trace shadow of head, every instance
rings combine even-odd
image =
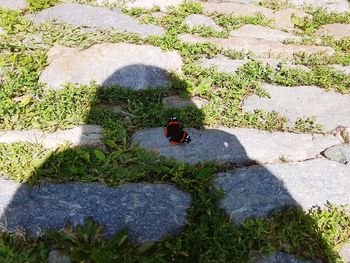
[[[165,233],[174,234],[183,229],[183,225],[179,225],[176,218],[169,216],[169,211],[159,211],[149,208],[154,207],[177,208],[176,200],[168,199],[156,194],[150,195],[146,192],[127,192],[120,195],[120,188],[104,188],[101,184],[91,183],[97,181],[114,186],[128,182],[153,181],[151,177],[159,170],[154,167],[161,164],[160,158],[137,147],[129,145],[131,134],[141,128],[165,126],[169,113],[177,114],[186,127],[203,127],[204,118],[202,111],[193,107],[185,107],[178,109],[167,109],[161,102],[165,96],[186,92],[186,82],[169,74],[165,69],[135,63],[117,70],[103,81],[96,94],[98,104],[122,103],[121,111],[114,112],[104,107],[96,107],[89,105],[92,109],[86,123],[100,125],[104,130],[104,144],[107,151],[103,151],[97,146],[89,145],[86,135],[91,130],[82,128],[81,138],[77,140],[75,148],[56,150],[33,171],[34,182],[42,181],[39,185],[33,187],[25,184],[20,185],[12,181],[0,180],[0,220],[4,231],[14,231],[24,226],[30,235],[40,234],[50,229],[59,230],[68,222],[74,226],[82,224],[85,218],[91,217],[98,223],[103,224],[106,230],[106,236],[110,237],[125,227],[129,228],[129,235],[132,240],[155,241],[160,239]],[[257,162],[248,155],[244,146],[236,136],[218,129],[213,133],[204,133],[194,129],[187,129],[192,139],[189,144],[172,146],[163,134],[162,127],[152,131],[145,129],[137,140],[143,147],[156,149],[162,155],[193,164],[200,162],[211,161],[223,164],[250,165]],[[237,191],[226,190],[229,197],[224,199],[223,207],[231,211],[230,216],[233,221],[242,224],[249,217],[264,217],[287,206],[298,206],[298,204],[278,178],[261,164],[254,167],[255,173],[247,175],[243,169],[237,172],[233,185]],[[147,88],[160,86],[168,88],[157,90]],[[84,182],[83,186],[78,183],[66,183],[74,181]],[[317,229],[308,229],[309,233]]]

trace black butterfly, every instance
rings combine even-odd
[[[181,125],[177,118],[177,117],[172,115],[171,117],[170,115],[166,128],[164,128],[164,135],[168,138],[170,143],[173,144],[189,143],[191,140],[191,139],[188,133],[182,129]]]

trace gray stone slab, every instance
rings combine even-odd
[[[331,24],[323,25],[317,30],[316,34],[320,36],[330,36],[334,37],[335,40],[339,40],[345,37],[350,37],[350,24],[346,24],[336,23],[335,24]]]
[[[293,15],[294,16],[303,18],[306,17],[310,16],[310,15],[303,11],[299,9],[290,8],[286,8],[275,12],[273,16],[274,23],[274,27],[283,29],[288,30],[294,29],[294,24],[292,20]]]
[[[243,66],[252,60],[247,59],[237,60],[233,60],[221,55],[219,55],[209,59],[207,58],[198,59],[195,63],[204,68],[209,68],[213,66],[219,71],[229,73],[233,73],[237,71],[237,69]],[[299,69],[305,71],[310,71],[310,69],[303,65],[295,65],[290,62],[277,59],[265,58],[258,58],[255,60],[261,62],[265,66],[269,66],[275,69],[282,65],[289,68],[294,68]]]
[[[344,262],[345,263],[350,263],[350,242],[349,242],[345,244],[344,244],[339,251],[339,254]]]
[[[213,3],[206,2],[202,3],[203,7],[203,11],[206,13],[219,13],[227,15],[242,16],[255,16],[260,13],[261,14],[268,18],[273,18],[273,10],[271,9],[252,4],[248,3],[247,4],[237,3]]]
[[[336,52],[331,47],[315,46],[308,45],[288,44],[284,44],[277,41],[273,41],[264,39],[260,39],[252,37],[241,37],[219,38],[208,38],[196,36],[189,34],[180,34],[178,37],[181,41],[189,43],[211,43],[221,48],[231,50],[235,50],[244,52],[251,51],[253,52],[255,57],[270,58],[286,58],[293,59],[293,54],[301,52],[304,52],[308,54],[322,53],[323,52],[328,55],[332,55]]]
[[[140,24],[133,18],[118,11],[113,11],[107,8],[84,5],[73,3],[64,3],[43,10],[33,16],[34,17],[27,17],[32,20],[34,25],[38,25],[38,24],[55,20],[62,23],[66,23],[78,26],[95,27],[101,29],[113,29],[117,31],[123,32],[136,33],[144,37],[152,35],[161,35],[165,32],[163,28],[154,25]]]
[[[224,173],[219,173],[214,182],[216,189],[223,189],[226,193],[226,197],[221,201],[220,207],[224,209],[233,221],[238,224],[243,223],[245,219],[252,217],[267,217],[272,211],[277,211],[287,206],[297,206],[307,211],[315,204],[323,208],[327,201],[337,205],[350,205],[350,197],[349,193],[350,185],[350,166],[327,160],[320,159],[310,160],[310,161],[280,164],[258,165],[238,169]]]
[[[199,97],[192,97],[189,99],[184,99],[176,95],[172,96],[169,96],[162,99],[163,104],[167,107],[170,108],[182,108],[188,106],[193,106],[198,108],[199,109],[200,109],[207,104],[208,104],[208,101]]]
[[[47,83],[49,87],[60,90],[66,81],[75,84],[88,84],[93,80],[100,85],[118,85],[124,87],[135,89],[145,89],[149,87],[154,87],[167,86],[169,82],[169,72],[181,72],[182,62],[181,56],[175,51],[170,51],[164,52],[158,47],[147,45],[139,45],[120,43],[105,43],[92,46],[87,49],[82,50],[60,46],[56,46],[49,50],[48,55],[48,61],[49,65],[44,69],[39,79],[42,82]]]
[[[322,261],[320,260],[308,260],[299,258],[292,254],[285,253],[281,252],[276,252],[270,255],[261,256],[253,259],[252,263],[322,263]]]
[[[184,23],[190,27],[191,28],[195,27],[196,26],[208,26],[219,32],[223,31],[222,30],[222,28],[215,23],[211,18],[203,15],[196,14],[192,14],[190,15],[184,19]]]
[[[239,28],[231,31],[229,35],[236,37],[253,37],[255,38],[282,42],[286,40],[297,40],[301,39],[301,38],[292,34],[293,33],[284,32],[280,30],[270,28],[259,25],[245,24]]]
[[[327,0],[288,0],[289,3],[292,4],[299,6],[308,5],[314,8],[315,9],[320,8],[324,8],[329,11],[332,12],[340,13],[349,12],[350,10],[349,2],[346,0],[335,0],[331,1]]]
[[[326,150],[323,154],[324,154],[324,156],[331,160],[336,161],[341,163],[346,164],[350,163],[350,146],[348,145],[334,145]]]
[[[157,152],[163,156],[194,164],[205,161],[215,161],[219,163],[229,163],[240,164],[251,163],[255,161],[262,163],[271,163],[280,161],[280,157],[284,156],[290,161],[298,161],[316,157],[320,152],[329,147],[340,143],[336,137],[330,135],[324,136],[319,135],[314,136],[307,134],[300,134],[277,132],[272,133],[260,130],[241,128],[223,128],[199,130],[197,129],[187,129],[192,140],[189,144],[179,145],[174,145],[170,144],[164,135],[162,127],[137,131],[132,137],[134,143],[138,143],[143,148]]]
[[[335,129],[338,126],[350,127],[350,96],[331,91],[327,91],[321,88],[313,86],[285,87],[266,84],[262,86],[271,96],[271,98],[260,98],[255,95],[249,96],[244,102],[243,111],[248,112],[257,109],[267,111],[275,111],[288,118],[290,122],[290,126],[293,126],[298,117],[305,118],[313,116],[316,116],[318,122],[328,131]]]
[[[9,9],[18,10],[26,9],[28,6],[27,2],[24,0],[0,0],[0,8],[5,8]]]
[[[0,178],[0,223],[5,231],[11,232],[24,226],[30,235],[38,236],[50,228],[57,230],[61,229],[67,221],[73,226],[82,225],[87,217],[91,217],[98,223],[105,227],[105,236],[110,237],[124,227],[128,227],[130,239],[137,243],[141,243],[159,240],[163,235],[175,233],[182,229],[186,221],[186,209],[191,205],[191,199],[189,195],[170,185],[162,184],[148,184],[144,183],[128,184],[115,188],[110,188],[98,183],[85,184],[81,183],[50,184],[44,183],[34,187],[5,180]]]
[[[48,263],[69,263],[71,262],[69,258],[61,253],[60,251],[56,250],[52,250],[49,254],[48,259]]]
[[[36,130],[10,131],[0,131],[0,143],[7,143],[24,142],[36,144],[42,144],[46,148],[50,148],[54,149],[67,142],[73,147],[78,146],[102,146],[103,130],[101,126],[93,125],[82,125],[80,126],[66,130],[59,130],[52,133],[48,133]]]
[[[350,66],[344,66],[336,64],[331,66],[336,70],[340,71],[348,75],[350,75]]]
[[[129,1],[125,1],[125,6],[129,8],[139,8],[150,9],[157,6],[163,11],[168,11],[166,10],[170,7],[178,7],[182,2],[183,4],[184,0],[146,0],[148,1],[142,0],[127,0]],[[120,0],[109,0],[107,1],[114,2],[120,2]],[[102,1],[104,0],[100,0],[98,1]]]

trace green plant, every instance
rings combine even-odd
[[[26,0],[29,5],[29,11],[32,12],[38,11],[46,8],[50,7],[59,2],[59,0]]]

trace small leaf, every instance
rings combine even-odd
[[[22,98],[20,105],[24,107],[28,105],[30,102],[32,97],[30,96],[32,95],[24,95]]]
[[[155,243],[153,242],[147,242],[149,243],[145,243],[138,248],[138,250],[140,253],[144,253],[153,247],[154,247]]]
[[[94,152],[95,156],[101,161],[104,161],[106,159],[105,155],[101,150],[97,149],[95,149]]]

